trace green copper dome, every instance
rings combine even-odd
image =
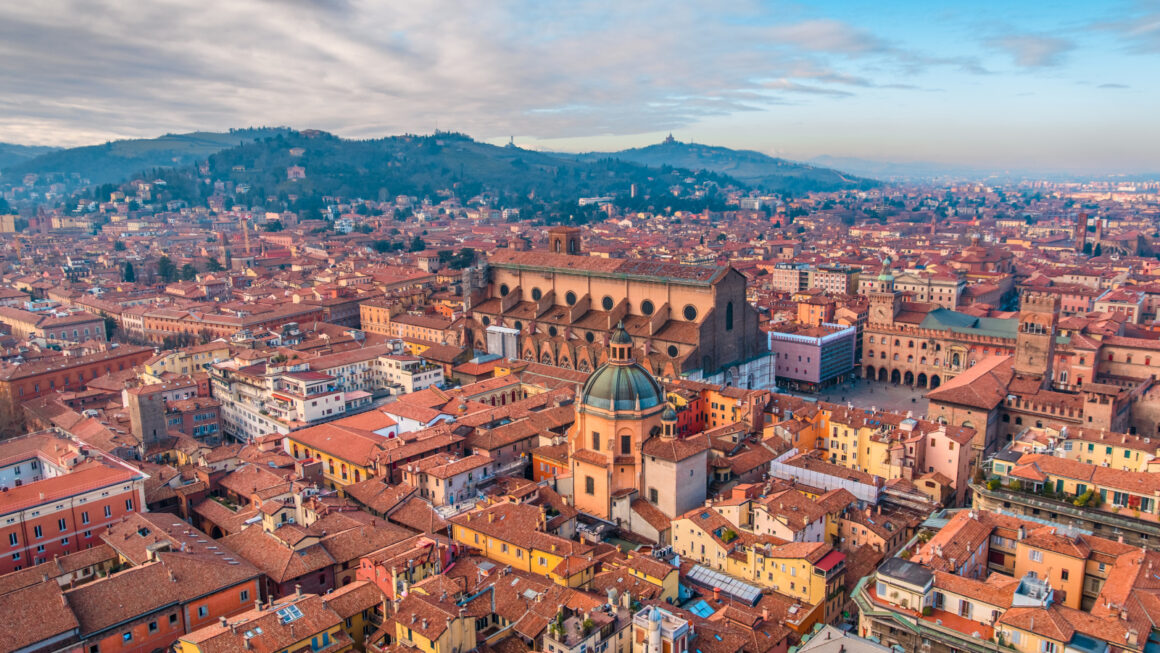
[[[600,367],[589,377],[582,390],[581,399],[582,405],[610,411],[631,410],[646,410],[662,404],[664,394],[660,386],[646,370],[636,363],[623,364],[607,363]]]
[[[621,345],[632,345],[632,339],[625,329],[623,321],[620,321],[617,326],[612,332],[610,340],[610,344]]]

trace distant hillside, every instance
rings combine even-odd
[[[487,191],[505,198],[507,207],[530,201],[563,202],[575,210],[577,197],[627,194],[634,183],[641,195],[664,198],[664,207],[684,208],[669,190],[691,175],[698,181],[713,180],[722,185],[738,183],[714,172],[695,174],[685,170],[665,172],[624,161],[605,160],[588,162],[512,147],[500,147],[475,141],[462,134],[441,133],[430,136],[405,135],[371,140],[347,140],[324,132],[308,131],[283,133],[221,151],[208,157],[210,178],[246,189],[239,200],[255,205],[272,205],[270,198],[302,205],[308,198],[315,207],[319,198],[334,197],[388,200],[402,194],[437,199],[437,192],[448,188],[463,200]],[[207,185],[194,183],[197,176],[190,167],[164,172],[170,198],[203,203]],[[304,177],[292,180],[289,169],[301,167]]]
[[[108,142],[104,144],[56,150],[0,166],[5,178],[30,173],[46,174],[51,173],[76,174],[94,184],[100,184],[121,181],[138,172],[152,168],[180,166],[203,160],[213,153],[247,142],[281,133],[282,129],[239,129],[227,133],[207,132],[196,132],[184,134],[169,134],[153,139],[133,139]]]
[[[995,175],[998,171],[966,166],[935,163],[918,161],[902,162],[876,161],[852,157],[839,157],[824,155],[812,158],[811,163],[843,169],[855,174],[868,176],[880,179],[897,180],[973,179],[980,179]]]
[[[4,143],[0,143],[0,170],[28,160],[43,154],[54,151],[56,148],[45,146],[32,146]]]
[[[611,158],[632,162],[652,167],[669,166],[694,170],[707,170],[727,175],[747,185],[770,191],[796,193],[873,187],[879,185],[877,181],[854,176],[835,170],[776,158],[754,151],[680,142],[671,139],[659,144],[609,153],[588,153],[577,155],[579,159],[588,161]]]

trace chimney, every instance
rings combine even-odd
[[[228,621],[226,617],[222,616],[220,617],[219,618],[219,622],[220,626],[224,627],[228,626]]]
[[[296,599],[301,598],[302,593],[301,592],[301,585],[299,584],[295,584],[295,597]]]
[[[260,612],[262,611],[262,603],[260,599],[254,601],[255,609],[255,611]]]
[[[768,621],[769,619],[769,611],[767,607],[763,607],[762,610],[762,617],[763,621]]]

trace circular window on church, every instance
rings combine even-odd
[[[550,326],[548,330],[549,336],[554,337],[558,335],[558,330],[556,326]]]
[[[517,331],[518,330],[522,331],[523,326],[522,321],[517,321],[514,323],[514,327]]]
[[[640,308],[642,315],[651,316],[654,312],[655,308],[653,303],[649,300],[645,300],[641,303]]]
[[[613,309],[614,305],[614,299],[610,296],[605,296],[602,300],[602,306],[604,310],[609,311]]]
[[[567,306],[572,306],[576,304],[577,298],[576,294],[572,291],[568,291],[565,295],[565,299]]]
[[[595,337],[593,332],[590,331],[585,334],[585,340],[589,343],[595,342],[594,341]]]
[[[679,352],[678,348],[674,345],[670,345],[667,349],[667,352],[670,357],[676,357]]]
[[[686,305],[683,310],[683,314],[686,320],[691,321],[696,320],[698,314],[696,308],[691,305]]]
[[[539,301],[542,296],[542,291],[538,288],[533,288],[531,294],[533,301]]]
[[[483,316],[481,322],[482,320],[483,325],[486,326],[490,325],[491,321],[490,317],[485,315],[486,316]]]
[[[501,296],[507,296],[511,290],[507,284],[501,284],[499,288],[499,293],[500,291]]]

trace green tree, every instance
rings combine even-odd
[[[126,251],[126,246],[123,241],[117,240],[114,244],[114,251]]]
[[[112,339],[113,335],[118,328],[119,324],[116,319],[110,316],[105,316],[104,320],[106,339]]]
[[[476,261],[476,250],[465,246],[452,256],[448,264],[451,269],[460,270],[470,267]]]
[[[214,256],[208,259],[206,267],[208,272],[218,272],[224,269],[221,263]]]
[[[192,264],[186,263],[188,264],[183,265],[180,271],[180,278],[185,281],[193,280],[196,278],[198,271]]]
[[[283,230],[284,226],[280,220],[274,220],[267,223],[264,227],[265,231],[270,232],[278,232]]]
[[[130,283],[136,282],[136,276],[134,268],[132,262],[126,262],[123,269],[123,281]]]
[[[1094,247],[1092,253],[1093,256],[1098,257],[1102,255],[1102,248],[1101,244],[1097,243]]]
[[[410,252],[417,252],[426,249],[426,245],[422,239],[416,234],[411,241],[408,250]]]
[[[178,279],[178,270],[174,263],[167,256],[163,256],[158,260],[157,267],[157,274],[164,282],[169,283]]]
[[[391,243],[386,240],[376,240],[372,246],[375,251],[379,253],[385,253],[391,249]]]

